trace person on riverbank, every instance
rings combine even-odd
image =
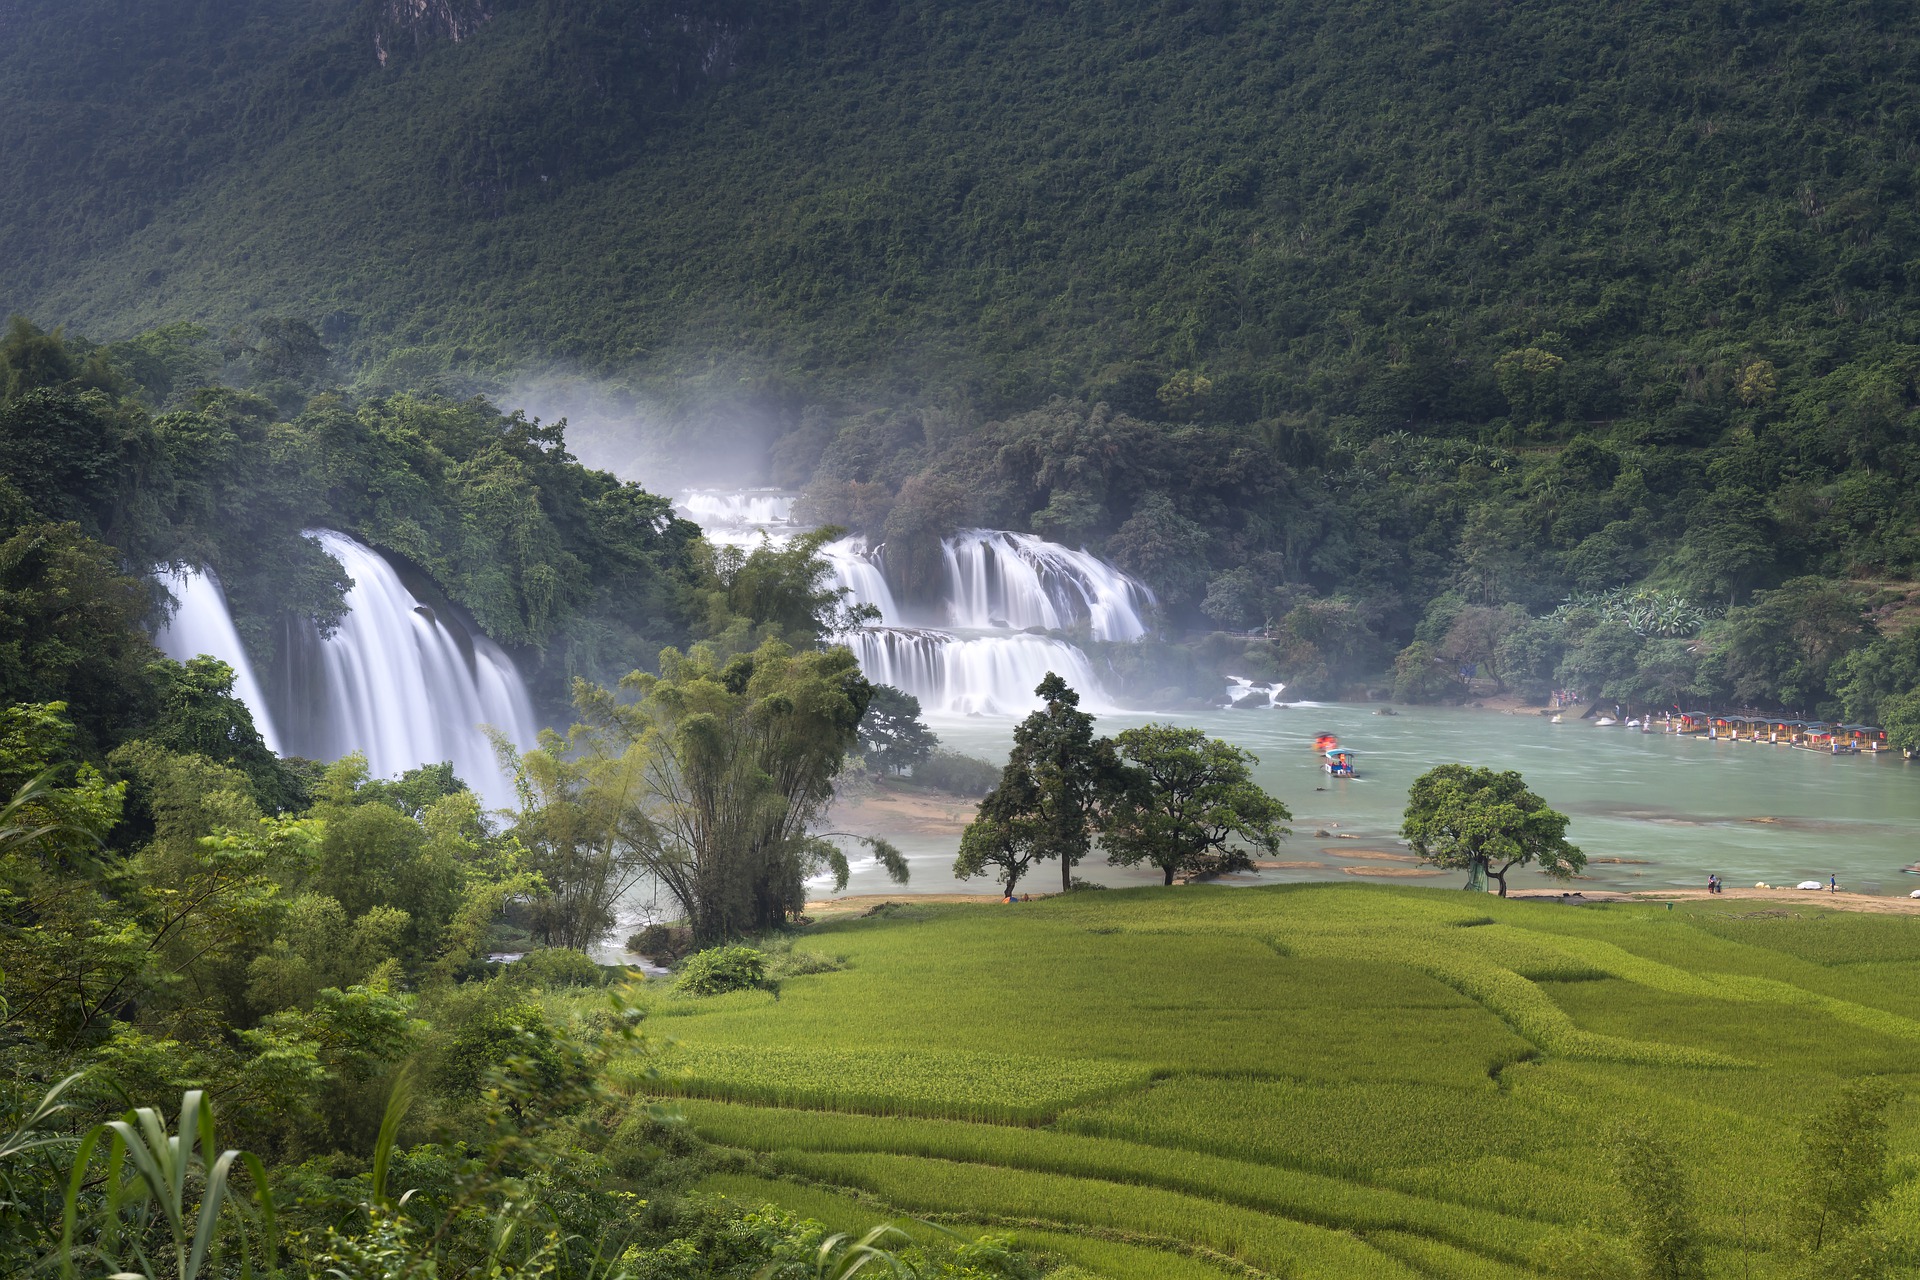
[[[1837,878],[1835,874],[1830,873],[1828,890],[1831,892],[1837,892]]]
[[[1710,874],[1708,884],[1708,890],[1710,894],[1720,894],[1722,887],[1720,879],[1716,874]]]

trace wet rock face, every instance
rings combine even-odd
[[[444,39],[458,42],[470,36],[492,18],[491,0],[380,0],[373,26],[374,52],[380,65],[385,66],[395,53],[414,50],[433,41]]]

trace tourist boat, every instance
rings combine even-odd
[[[1355,777],[1355,752],[1342,748],[1327,749],[1323,754],[1325,758],[1322,766],[1326,773],[1335,777]]]

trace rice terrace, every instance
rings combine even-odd
[[[1920,1067],[1920,917],[1770,909],[1763,902],[1607,904],[1581,908],[1444,891],[1338,886],[1195,888],[1076,894],[1014,906],[892,906],[809,930],[793,946],[840,967],[717,998],[657,997],[648,1026],[664,1045],[655,1088],[702,1138],[740,1153],[738,1166],[703,1185],[749,1201],[769,1200],[853,1232],[893,1214],[1014,1237],[1015,1244],[1114,1280],[1244,1277],[1630,1275],[1628,1210],[1603,1153],[1621,1125],[1657,1124],[1689,1184],[1710,1274],[1786,1275],[1796,1263],[1798,1130],[1852,1077],[1871,1074],[1911,1086]],[[1896,1161],[1920,1158],[1920,1109],[1906,1100],[1893,1126]],[[1897,1191],[1899,1213],[1920,1214],[1920,1186],[1909,1177]]]

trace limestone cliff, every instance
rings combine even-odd
[[[378,0],[373,18],[372,38],[375,56],[384,67],[395,53],[414,50],[437,40],[460,41],[469,37],[493,17],[489,0]]]

